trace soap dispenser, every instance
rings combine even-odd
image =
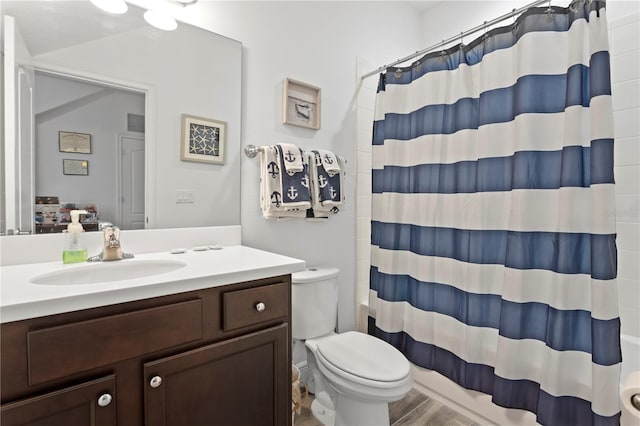
[[[66,240],[62,258],[64,264],[83,262],[87,261],[88,255],[87,249],[82,239],[83,228],[79,221],[79,215],[89,213],[85,210],[73,210],[70,212],[71,218],[71,223],[69,223],[66,230],[64,231]]]

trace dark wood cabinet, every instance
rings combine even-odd
[[[0,422],[3,426],[24,425],[34,426],[57,425],[90,426],[116,426],[115,377],[111,375],[106,377],[48,393],[44,395],[33,397],[0,406]]]
[[[277,395],[286,393],[289,386],[286,370],[291,368],[286,362],[287,330],[285,324],[271,328],[148,363],[144,364],[144,375],[147,382],[145,388],[145,416],[148,424],[174,426],[212,424],[212,419],[226,419],[220,424],[231,425],[285,425],[290,414],[279,409]]]
[[[197,425],[281,426],[291,424],[290,275],[275,277],[44,317],[1,324],[0,383],[0,422],[1,426],[21,425],[73,426],[95,425],[146,426]]]

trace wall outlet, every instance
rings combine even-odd
[[[177,190],[176,193],[176,203],[194,203],[195,201],[195,191],[193,190]]]

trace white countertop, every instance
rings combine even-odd
[[[182,254],[171,254],[167,252],[136,254],[135,258],[112,262],[81,263],[65,265],[60,261],[7,266],[1,266],[0,299],[0,319],[2,323],[149,298],[252,280],[293,273],[305,269],[305,261],[239,245],[226,246],[219,250],[194,251],[190,250]],[[34,284],[29,281],[39,275],[75,268],[85,268],[97,265],[115,264],[120,262],[157,261],[163,260],[186,262],[186,266],[176,270],[156,275],[119,281],[84,284],[55,285],[49,284]]]

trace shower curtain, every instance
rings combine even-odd
[[[468,45],[461,44],[445,51],[428,54],[408,67],[390,69],[380,77],[373,134],[372,207],[369,332],[395,345],[412,363],[438,372],[466,388],[490,394],[495,405],[532,411],[544,425],[611,425],[619,423],[620,324],[617,306],[612,117],[606,13],[604,1],[577,1],[566,7],[530,8],[511,25],[489,31]]]

